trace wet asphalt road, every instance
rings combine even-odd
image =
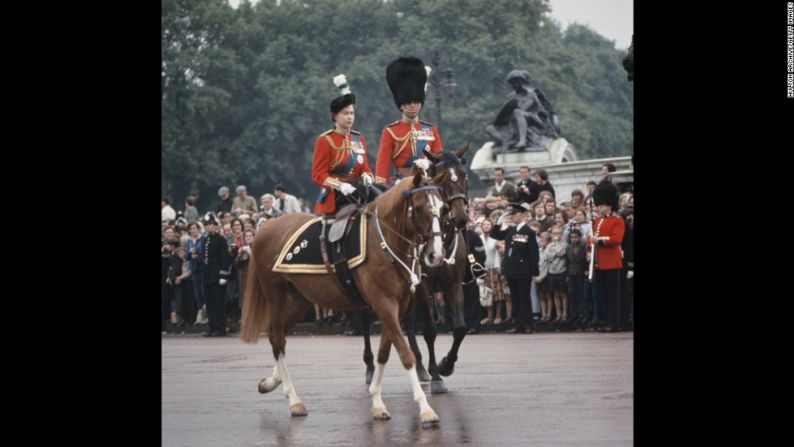
[[[521,445],[620,446],[633,445],[633,333],[568,332],[522,335],[486,334],[467,336],[461,347],[453,376],[444,379],[450,393],[432,396],[425,385],[428,401],[440,418],[437,428],[420,428],[418,405],[413,402],[409,379],[393,349],[384,374],[382,398],[393,419],[373,422],[370,411],[371,403],[364,377],[363,343],[360,337],[332,336],[287,336],[286,361],[294,386],[310,413],[305,417],[291,418],[281,386],[265,396],[257,392],[258,381],[272,373],[274,360],[266,337],[255,345],[245,344],[233,335],[210,339],[196,336],[164,336],[162,340],[162,438],[164,446],[282,446],[465,445],[482,446]],[[439,361],[452,344],[452,335],[439,335],[435,345]],[[420,336],[419,341],[426,364],[426,348]],[[373,336],[373,346],[377,349],[379,336]]]

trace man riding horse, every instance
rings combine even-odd
[[[387,81],[397,106],[403,113],[402,119],[385,127],[382,136],[377,161],[376,182],[385,182],[390,165],[395,165],[397,178],[419,170],[426,172],[433,184],[439,186],[449,212],[442,216],[442,230],[446,257],[441,266],[427,269],[427,276],[415,293],[412,310],[405,320],[406,334],[417,361],[416,366],[421,381],[431,381],[431,393],[442,393],[447,391],[440,375],[452,375],[459,347],[466,334],[462,283],[470,266],[467,239],[460,230],[465,228],[468,218],[468,180],[462,157],[468,148],[468,144],[457,149],[454,153],[442,151],[437,129],[433,125],[417,119],[423,103],[427,77],[422,61],[414,57],[401,57],[391,63],[387,69]],[[444,302],[450,305],[454,327],[454,341],[449,353],[442,361],[440,367],[436,364],[434,344],[437,333],[433,320],[444,319]],[[366,380],[369,384],[375,369],[369,339],[369,313],[365,310],[360,314],[365,342],[364,361],[367,366]],[[421,313],[425,324],[423,333],[429,352],[429,374],[422,364],[420,351],[416,342],[414,329],[417,312]],[[443,294],[444,300],[429,302],[430,292],[439,289]],[[435,313],[436,317],[432,319],[430,313]]]

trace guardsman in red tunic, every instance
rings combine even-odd
[[[388,125],[383,129],[377,156],[375,181],[379,184],[392,184],[396,179],[410,175],[411,168],[415,164],[426,171],[431,162],[425,158],[423,152],[424,148],[433,153],[442,152],[442,143],[436,127],[429,123],[419,120],[418,116],[425,98],[425,92],[429,67],[425,67],[422,61],[415,57],[400,57],[387,67],[387,81],[395,102],[402,113],[402,118]],[[391,164],[395,167],[396,175],[389,179],[389,171]]]
[[[351,93],[344,75],[334,77],[334,82],[343,94],[330,102],[330,116],[336,127],[320,135],[315,142],[312,169],[312,180],[322,188],[314,210],[316,214],[334,214],[339,207],[348,202],[345,197],[357,190],[354,184],[360,180],[365,188],[373,183],[373,175],[368,163],[364,136],[352,129],[355,117],[355,95]]]
[[[598,299],[598,312],[602,318],[606,317],[606,325],[599,328],[599,332],[610,332],[620,329],[622,321],[627,320],[628,315],[624,305],[620,301],[621,294],[620,289],[622,285],[621,276],[622,267],[621,244],[623,240],[625,227],[623,218],[611,215],[618,207],[619,196],[617,189],[611,182],[605,180],[597,185],[593,193],[593,200],[601,217],[593,222],[592,233],[588,238],[587,244],[596,243],[595,258],[595,281]]]

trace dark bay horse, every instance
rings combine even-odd
[[[431,394],[445,393],[447,389],[441,376],[448,376],[453,373],[459,347],[466,335],[462,285],[466,271],[466,263],[468,250],[465,233],[461,231],[468,221],[468,184],[467,175],[462,158],[469,146],[465,144],[453,152],[445,151],[439,154],[424,152],[432,164],[428,171],[432,183],[439,186],[448,211],[441,219],[445,257],[444,262],[438,267],[427,269],[427,276],[416,290],[411,311],[403,321],[410,346],[417,360],[417,372],[421,382],[431,382]],[[437,331],[429,308],[434,307],[438,318],[443,320],[445,311],[443,303],[428,302],[428,298],[434,289],[440,289],[453,317],[453,344],[448,353],[439,366],[436,362],[434,345],[437,335]],[[362,326],[365,345],[363,360],[367,366],[366,383],[369,384],[375,369],[370,341],[369,313],[365,310],[362,314]],[[422,364],[422,356],[416,341],[415,330],[415,321],[417,313],[421,313],[424,324],[423,335],[428,348],[429,361],[427,371]]]
[[[439,265],[444,257],[439,218],[443,210],[444,204],[436,186],[431,186],[422,174],[404,179],[366,206],[367,244],[363,263],[350,272],[364,300],[381,319],[383,328],[373,380],[369,389],[372,400],[372,414],[374,419],[390,419],[389,414],[381,398],[383,370],[393,344],[410,379],[414,401],[419,403],[422,426],[437,422],[439,418],[428,403],[417,376],[414,356],[402,334],[398,318],[408,310],[413,291],[421,276],[421,262],[415,262],[421,255],[423,246],[427,244],[428,252],[425,256],[431,265]],[[289,400],[291,416],[307,415],[307,411],[289,377],[285,359],[285,336],[288,329],[302,318],[313,304],[343,310],[361,309],[347,298],[337,277],[326,274],[287,273],[272,271],[277,260],[294,231],[317,216],[304,213],[294,213],[270,220],[257,232],[251,251],[249,273],[242,311],[241,339],[254,344],[263,330],[269,330],[269,339],[276,362],[272,375],[262,380],[258,388],[261,393],[271,392],[283,383],[283,391]]]

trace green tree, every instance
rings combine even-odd
[[[383,126],[400,117],[384,78],[386,65],[399,55],[413,54],[430,64],[436,50],[442,56],[441,68],[454,67],[459,90],[454,97],[443,96],[443,133],[445,147],[452,148],[470,139],[475,150],[488,140],[483,128],[492,121],[510,90],[504,76],[515,67],[529,70],[536,85],[550,97],[558,113],[563,136],[575,144],[582,159],[630,154],[632,144],[633,94],[621,65],[622,54],[613,43],[582,24],[563,29],[548,16],[549,2],[541,0],[281,0],[263,0],[253,5],[244,2],[235,11],[223,0],[163,0],[162,127],[163,195],[170,195],[178,206],[187,193],[198,193],[200,210],[214,206],[217,187],[246,184],[253,195],[269,192],[277,181],[285,184],[290,191],[312,203],[318,190],[309,175],[315,137],[331,126],[327,105],[337,93],[330,80],[344,72],[357,96],[356,128],[366,136],[372,166]],[[430,88],[421,117],[432,122],[437,121],[436,92]]]

